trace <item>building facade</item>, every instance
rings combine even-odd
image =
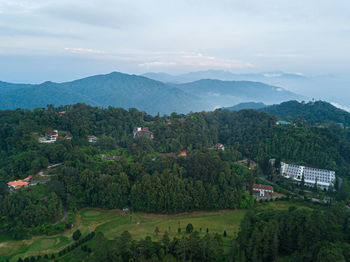
[[[261,199],[259,198],[272,198],[273,196],[274,190],[272,186],[268,185],[259,184],[255,184],[253,185],[253,189],[254,197]]]
[[[281,162],[281,167],[280,172],[283,177],[288,178],[292,178],[297,181],[301,182],[304,176],[304,181],[305,185],[310,186],[314,186],[316,182],[318,186],[322,189],[327,189],[331,186],[334,186],[335,180],[335,172],[333,171],[314,168],[296,165]]]
[[[145,137],[151,140],[152,138],[153,140],[153,134],[149,129],[148,127],[140,128],[142,127],[135,127],[133,131],[133,136],[134,138],[139,137]]]
[[[49,143],[55,142],[57,139],[58,135],[58,131],[56,130],[46,130],[45,133],[46,142]]]

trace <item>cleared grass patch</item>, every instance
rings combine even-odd
[[[73,243],[72,234],[75,230],[79,229],[84,236],[93,231],[101,232],[109,239],[115,239],[125,230],[129,231],[134,239],[140,239],[149,236],[154,240],[160,240],[166,230],[171,238],[185,234],[187,224],[192,223],[194,229],[204,235],[208,229],[209,233],[217,233],[222,235],[226,230],[227,236],[224,240],[225,249],[229,248],[231,239],[238,232],[240,223],[247,211],[248,210],[225,210],[209,212],[196,212],[171,215],[162,215],[142,213],[138,212],[132,213],[128,213],[118,210],[106,210],[91,208],[85,208],[78,212],[74,226],[71,230],[67,230],[59,235],[50,237],[46,236],[33,237],[32,239],[19,241],[6,241],[0,242],[0,257],[8,258],[12,261],[17,261],[19,257],[26,258],[24,257],[56,253],[65,247]],[[266,209],[270,208],[275,209],[285,210],[292,206],[299,208],[312,209],[307,204],[301,202],[276,201],[259,204],[257,209]],[[154,234],[157,226],[159,230],[158,235]],[[177,232],[180,227],[181,233]]]
[[[82,216],[85,217],[95,217],[100,215],[101,213],[101,211],[95,210],[87,210],[84,212],[82,212]]]

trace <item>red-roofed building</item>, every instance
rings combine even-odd
[[[253,192],[255,197],[262,198],[271,198],[273,196],[274,190],[272,186],[268,185],[258,184],[254,184],[253,187]]]
[[[29,176],[22,180],[17,180],[8,182],[7,184],[10,190],[11,189],[20,189],[18,188],[29,186],[31,178],[33,177],[33,175],[29,175]]]
[[[224,151],[225,149],[224,145],[220,143],[217,143],[215,146],[215,147],[217,150],[221,150]]]
[[[34,175],[30,175],[24,179],[22,180],[28,182],[29,182],[33,176]]]
[[[56,130],[46,130],[45,133],[46,141],[49,142],[55,142],[58,136],[58,131]]]
[[[173,158],[177,158],[177,156],[173,153],[161,153],[162,156],[173,157]]]
[[[135,127],[133,131],[134,138],[139,137],[145,137],[149,139],[153,139],[153,134],[149,129],[148,127],[140,128],[142,127]]]

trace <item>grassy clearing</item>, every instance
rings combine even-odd
[[[261,209],[267,209],[271,208],[273,209],[286,210],[290,208],[290,207],[294,207],[306,209],[311,210],[313,204],[311,203],[303,202],[285,201],[273,201],[275,202],[271,202],[263,203],[259,204],[258,208]]]
[[[0,243],[0,257],[4,257],[9,258],[13,261],[17,261],[19,257],[25,257],[56,253],[64,247],[73,243],[71,235],[74,231],[78,229],[85,235],[92,231],[102,232],[108,239],[114,239],[120,235],[123,231],[128,230],[134,239],[140,239],[150,235],[154,239],[160,239],[167,229],[172,237],[176,236],[178,231],[179,225],[183,233],[188,223],[192,223],[196,231],[201,231],[203,235],[208,227],[210,233],[216,232],[222,234],[225,229],[229,237],[228,241],[238,229],[241,220],[247,211],[245,210],[230,210],[211,212],[198,212],[174,215],[158,215],[139,213],[125,213],[119,210],[109,211],[97,209],[83,209],[77,215],[74,228],[59,235],[50,237],[46,236],[34,237],[30,240],[14,241],[5,241]],[[160,232],[157,237],[154,232],[157,225]]]
[[[77,214],[73,229],[67,230],[60,235],[52,236],[38,236],[28,240],[16,241],[9,240],[4,237],[0,244],[0,257],[8,258],[12,261],[17,261],[19,257],[25,257],[56,253],[65,247],[73,243],[72,234],[77,228],[81,231],[83,236],[95,230],[102,233],[109,239],[114,239],[120,235],[123,231],[128,230],[134,239],[140,239],[149,236],[156,240],[160,240],[167,229],[171,238],[178,236],[178,228],[180,227],[183,234],[188,223],[192,223],[195,229],[204,235],[208,227],[209,232],[222,234],[226,231],[228,237],[224,239],[225,248],[229,249],[230,241],[237,231],[238,233],[240,222],[248,210],[227,210],[208,212],[197,212],[172,215],[162,215],[139,213],[126,213],[119,210],[105,210],[90,208],[88,209],[83,209]],[[285,210],[292,206],[304,208],[311,208],[301,203],[282,201],[259,204],[258,208],[264,209],[269,208]],[[155,227],[158,227],[160,232],[157,236],[155,233]]]

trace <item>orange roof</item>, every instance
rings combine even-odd
[[[30,180],[33,176],[34,175],[29,175],[27,178],[23,179],[25,181]]]
[[[179,155],[182,156],[187,156],[187,151],[185,148],[184,151],[183,149]]]
[[[12,181],[7,183],[9,186],[18,187],[24,186],[29,184],[29,183],[22,180],[17,180],[19,181]]]

